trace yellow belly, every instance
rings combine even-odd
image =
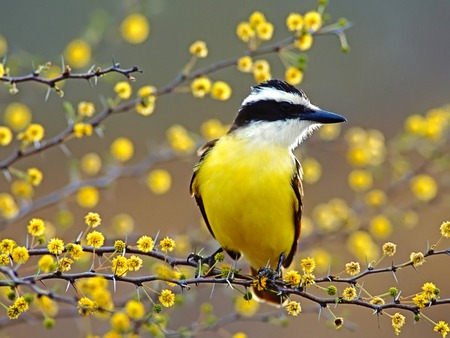
[[[289,254],[295,237],[294,210],[299,206],[291,184],[295,169],[295,165],[289,150],[281,147],[260,147],[248,144],[248,141],[238,140],[228,135],[217,142],[213,150],[209,152],[199,168],[193,185],[195,193],[201,196],[211,228],[217,240],[223,248],[242,253],[252,267],[256,269],[268,265],[275,269],[281,253]]]

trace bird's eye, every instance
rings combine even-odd
[[[292,110],[294,106],[291,103],[287,102],[281,102],[280,105],[280,107],[283,111],[288,112]]]

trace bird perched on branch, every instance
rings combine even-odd
[[[289,267],[295,254],[300,235],[302,210],[304,200],[301,179],[301,165],[292,152],[297,146],[322,124],[345,122],[345,117],[322,110],[310,102],[304,92],[281,80],[272,79],[252,87],[250,94],[244,99],[236,117],[228,133],[221,138],[208,142],[199,151],[201,158],[195,167],[190,187],[191,194],[194,196],[209,230],[225,251],[234,259],[244,256],[250,265],[252,274],[263,273],[273,270],[272,278],[281,277],[283,267]],[[283,301],[280,296],[273,292],[253,289],[253,294],[261,300],[279,304]]]

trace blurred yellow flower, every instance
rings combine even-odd
[[[388,238],[391,234],[393,230],[393,227],[391,222],[388,218],[383,215],[377,215],[370,220],[369,228],[370,232],[375,238],[380,239],[384,239]]]
[[[303,72],[297,67],[291,66],[287,68],[285,72],[285,80],[292,85],[297,85],[301,83],[303,79]]]
[[[0,78],[1,78],[5,75],[5,71],[4,66],[1,62],[0,65]]]
[[[147,180],[147,185],[150,190],[156,194],[160,195],[165,193],[170,189],[171,185],[171,177],[170,173],[166,170],[162,169],[156,169],[151,171],[148,175]]]
[[[310,34],[303,34],[301,35],[295,39],[294,44],[299,50],[304,51],[308,50],[312,47],[313,41],[313,36]]]
[[[259,11],[254,11],[249,17],[249,22],[252,27],[257,27],[265,23],[266,21],[266,19],[263,13]]]
[[[11,183],[11,190],[12,194],[18,197],[26,199],[31,199],[34,194],[34,190],[33,187],[30,182],[23,180],[17,180]]]
[[[80,68],[86,66],[90,62],[91,56],[91,48],[89,44],[85,41],[81,39],[75,39],[71,41],[66,47],[64,51],[64,56],[66,60],[67,64],[74,68]]]
[[[0,33],[0,57],[2,57],[7,54],[6,53],[8,49],[8,44],[6,38],[2,35]]]
[[[340,124],[325,124],[324,126],[323,124],[319,130],[319,137],[323,140],[327,141],[334,140],[340,135],[341,128]]]
[[[192,81],[191,86],[191,90],[194,97],[201,98],[205,97],[205,95],[210,93],[211,87],[211,80],[205,76],[201,76],[201,77],[196,78]]]
[[[203,58],[207,57],[208,53],[208,49],[206,43],[203,41],[197,40],[199,41],[196,41],[190,45],[189,50],[191,54],[197,56],[195,57]]]
[[[240,23],[239,23],[236,29],[236,33],[237,35],[242,41],[247,42],[252,38],[255,36],[255,32],[249,22],[242,22]]]
[[[6,193],[0,193],[0,212],[3,217],[7,219],[11,219],[15,217],[16,217],[19,212],[19,209],[14,199],[10,194]]]
[[[244,297],[238,297],[235,299],[234,306],[235,312],[245,317],[252,317],[258,310],[260,306],[260,303],[253,299],[249,300],[244,299]]]
[[[304,25],[306,29],[313,32],[317,31],[321,27],[322,23],[322,19],[321,14],[315,11],[308,11],[304,16]]]
[[[124,81],[121,81],[116,83],[113,90],[117,93],[118,97],[122,99],[126,99],[130,98],[131,94],[132,94],[132,90],[131,86],[128,82]]]
[[[92,117],[95,112],[95,107],[93,103],[91,102],[82,101],[78,103],[78,107],[77,110],[79,115],[85,117]]]
[[[35,168],[29,168],[27,171],[28,181],[34,186],[39,186],[42,181],[43,177],[43,176],[42,172],[39,169]]]
[[[371,261],[376,259],[379,257],[380,251],[377,245],[373,241],[371,237],[367,232],[363,231],[354,231],[349,237],[346,244],[348,249],[358,260],[363,261]]]
[[[129,318],[125,313],[119,312],[115,312],[111,317],[110,322],[111,328],[115,331],[120,333],[129,330],[131,323]]]
[[[79,122],[74,124],[73,129],[75,137],[80,138],[84,137],[85,136],[91,136],[93,132],[93,128],[91,124],[83,123],[84,122]]]
[[[110,152],[115,159],[120,162],[125,162],[129,160],[133,156],[134,152],[134,146],[132,142],[132,141],[127,138],[123,137],[119,137],[114,140],[111,144],[110,148]]]
[[[383,190],[379,189],[374,189],[366,193],[365,198],[365,203],[370,206],[378,207],[383,205],[387,202],[387,198],[386,194]]]
[[[178,124],[175,124],[168,129],[166,134],[170,145],[172,149],[178,152],[185,153],[190,153],[194,151],[195,147],[195,142],[184,127]]]
[[[253,61],[251,57],[249,56],[244,56],[240,58],[239,58],[237,62],[237,67],[239,71],[247,73],[252,71],[253,63]]]
[[[412,191],[416,198],[422,201],[426,202],[431,200],[436,197],[438,191],[438,187],[435,179],[429,175],[423,174],[419,174],[412,178],[410,183],[410,187]]]
[[[231,95],[232,91],[231,88],[226,82],[222,81],[218,81],[214,82],[211,88],[211,97],[217,100],[224,101],[229,99]]]
[[[86,186],[79,189],[76,196],[78,205],[85,208],[91,208],[95,207],[98,203],[99,199],[99,193],[97,189],[93,186]]]
[[[35,123],[29,125],[26,130],[18,134],[17,138],[25,143],[27,143],[40,142],[43,138],[45,134],[45,130],[43,126],[39,124]]]
[[[201,127],[200,127],[202,135],[202,136],[208,140],[210,140],[218,138],[222,136],[227,132],[227,128],[222,124],[220,120],[216,119],[209,119],[202,123]]]
[[[116,233],[119,237],[124,237],[132,232],[134,228],[134,219],[130,215],[123,213],[116,215],[112,220],[112,227]]]
[[[348,177],[348,183],[351,189],[358,192],[361,191],[366,191],[371,188],[371,187],[373,183],[373,179],[372,175],[369,171],[365,170],[354,170],[352,171],[351,171]]]
[[[157,88],[153,86],[147,85],[142,87],[138,90],[137,95],[139,98],[143,98],[148,97],[157,93]]]
[[[12,132],[11,132],[10,128],[4,126],[0,126],[0,145],[3,146],[7,146],[11,143],[13,136]]]
[[[303,18],[300,14],[296,13],[290,13],[286,20],[286,24],[289,31],[300,31],[303,27]]]
[[[258,37],[262,40],[266,40],[266,41],[271,39],[273,35],[274,27],[272,23],[268,22],[263,22],[256,27],[256,32]]]
[[[32,116],[30,109],[24,103],[12,102],[5,108],[3,120],[6,125],[10,127],[13,131],[17,132],[22,130],[26,128],[30,124]]]
[[[310,184],[316,183],[320,178],[322,174],[322,169],[321,165],[318,161],[313,158],[309,157],[306,158],[302,160],[303,178],[304,181]]]
[[[126,17],[122,22],[120,28],[121,34],[123,39],[128,42],[132,44],[140,44],[144,42],[148,37],[150,30],[150,25],[146,17],[140,14],[136,13],[135,14],[131,14]]]
[[[97,174],[101,169],[102,165],[102,161],[99,155],[95,153],[86,153],[81,159],[80,165],[83,172],[88,175],[93,176]]]
[[[127,314],[131,319],[138,320],[142,318],[145,314],[145,309],[144,304],[138,301],[132,300],[130,300],[126,303],[125,310]]]

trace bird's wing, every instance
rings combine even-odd
[[[299,162],[295,157],[296,170],[291,183],[292,186],[297,199],[297,202],[295,206],[294,213],[294,219],[295,235],[293,243],[290,251],[283,263],[283,267],[288,267],[291,263],[296,252],[301,230],[301,221],[303,205],[303,188],[301,180],[301,173],[300,175],[301,167]]]
[[[204,206],[203,201],[198,189],[194,186],[195,184],[195,178],[200,167],[202,162],[209,151],[211,151],[214,146],[219,139],[215,139],[208,142],[200,148],[197,152],[198,155],[201,156],[199,161],[195,167],[193,175],[190,184],[190,194],[195,197],[196,202],[200,210],[204,220],[212,236],[215,238],[215,236],[210,225]]]

